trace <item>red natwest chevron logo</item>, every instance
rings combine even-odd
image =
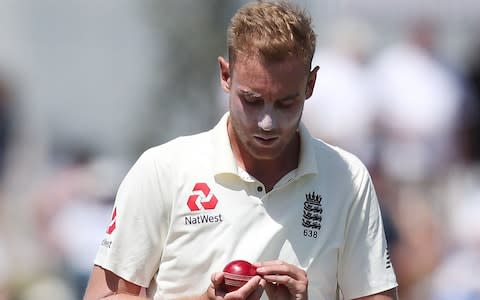
[[[216,206],[219,200],[211,193],[210,189],[206,183],[196,183],[192,191],[192,195],[189,196],[187,203],[187,205],[191,211],[196,211],[200,210],[199,204],[206,210],[213,210]]]
[[[116,207],[115,207],[112,214],[111,221],[110,225],[109,225],[107,230],[106,233],[108,234],[112,234],[116,227],[116,217],[117,213],[116,211]]]

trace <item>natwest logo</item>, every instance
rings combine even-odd
[[[116,220],[117,212],[116,207],[115,207],[112,214],[111,221],[107,229],[106,233],[108,234],[112,234],[116,227]]]
[[[187,203],[188,208],[189,207],[190,211],[199,211],[200,209],[199,204],[205,210],[214,210],[219,200],[215,197],[206,183],[196,183],[192,191],[192,193],[189,197]]]

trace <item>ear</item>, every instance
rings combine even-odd
[[[317,72],[319,70],[319,66],[316,66],[309,74],[306,87],[305,98],[306,99],[310,98],[312,96],[316,80]]]
[[[230,89],[231,77],[230,71],[229,64],[223,57],[218,57],[219,68],[220,82],[222,87],[225,92],[229,93]]]

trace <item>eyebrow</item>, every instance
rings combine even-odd
[[[251,91],[247,90],[244,90],[240,89],[239,92],[241,94],[244,96],[255,98],[262,98],[261,94]]]
[[[288,95],[284,97],[277,100],[278,101],[283,101],[293,99],[299,96],[299,95],[298,91],[297,93],[290,95]]]
[[[262,95],[258,93],[252,91],[239,89],[239,93],[245,96],[254,98],[263,99]],[[297,93],[289,95],[286,96],[278,99],[275,101],[283,101],[295,98],[299,96],[299,95],[298,91]]]

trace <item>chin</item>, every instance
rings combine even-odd
[[[264,161],[271,161],[279,158],[280,157],[279,153],[281,153],[280,151],[276,151],[272,150],[264,151],[258,150],[256,151],[251,151],[250,153],[251,157],[257,160]]]

